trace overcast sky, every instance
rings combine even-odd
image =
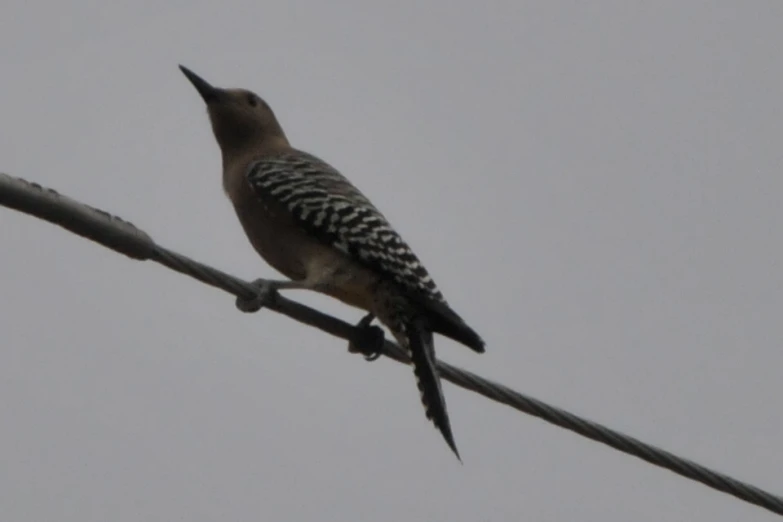
[[[252,88],[271,103],[293,144],[331,161],[369,195],[421,257],[451,303],[487,340],[487,352],[480,356],[442,337],[435,340],[440,358],[772,491],[783,494],[783,320],[782,178],[783,174],[783,2],[771,1],[396,1],[52,2],[3,1],[0,24],[0,171],[36,181],[134,222],[167,247],[247,279],[277,275],[252,251],[220,187],[220,158],[201,99],[176,67],[180,62],[219,86]],[[329,521],[777,521],[770,513],[445,383],[444,389],[463,466],[424,417],[410,369],[385,359],[369,365],[336,340],[269,311],[247,316],[235,310],[232,297],[152,263],[135,262],[26,215],[0,208],[0,518],[5,521],[306,520]],[[361,314],[329,299],[298,292],[290,295],[352,322]]]

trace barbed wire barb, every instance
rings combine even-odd
[[[255,295],[257,289],[250,283],[158,245],[148,234],[121,218],[81,203],[35,183],[0,173],[0,205],[17,210],[50,222],[134,259],[153,261],[238,297],[249,299]],[[438,360],[437,366],[442,378],[458,386],[596,441],[775,513],[783,516],[783,498],[621,433],[558,408],[467,371]],[[352,341],[358,330],[351,324],[278,294],[266,307],[300,322],[340,338]],[[383,346],[383,355],[406,365],[411,361],[397,344],[386,340]]]

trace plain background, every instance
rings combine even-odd
[[[783,419],[781,412],[783,269],[781,188],[783,167],[783,3],[776,1],[421,2],[261,2],[5,2],[0,9],[0,170],[35,181],[131,220],[162,244],[247,279],[276,275],[252,252],[220,187],[220,160],[200,98],[176,67],[181,62],[217,85],[251,87],[272,104],[293,143],[332,162],[372,198],[422,258],[454,307],[487,339],[488,352],[480,357],[443,338],[436,342],[441,358],[747,481],[783,494]],[[345,343],[270,312],[247,316],[235,311],[232,297],[151,263],[137,263],[25,215],[0,208],[0,518],[5,521],[271,520],[366,521],[737,521],[777,520],[772,514],[445,383],[444,387],[463,466],[423,416],[410,369],[386,360],[370,364],[346,352]],[[290,295],[353,322],[361,315],[334,302],[302,292]]]

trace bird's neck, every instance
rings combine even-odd
[[[279,136],[269,136],[255,142],[251,146],[243,145],[235,147],[229,145],[221,147],[222,155],[223,177],[223,187],[226,192],[231,192],[231,187],[238,183],[242,183],[247,169],[251,162],[261,158],[291,149],[291,148],[284,134]]]

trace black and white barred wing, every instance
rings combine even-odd
[[[349,255],[380,275],[399,284],[404,288],[434,301],[443,302],[443,298],[429,274],[413,252],[383,216],[362,193],[334,168],[312,155],[297,150],[264,158],[252,163],[247,174],[248,182],[260,196],[273,199],[285,206],[299,225],[320,240]]]

